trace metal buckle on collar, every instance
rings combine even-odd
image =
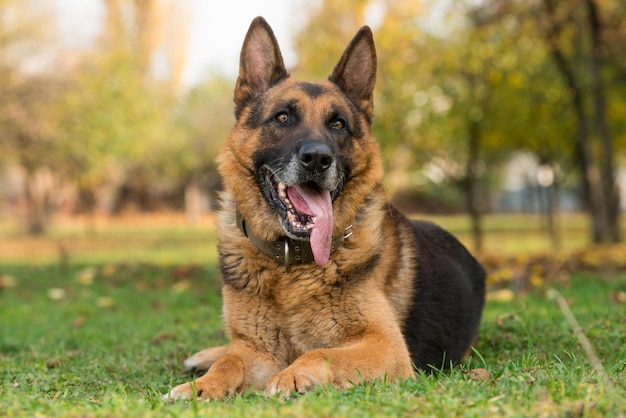
[[[289,251],[290,250],[289,245],[289,238],[285,237],[284,249],[285,267],[287,273],[288,273],[292,270],[290,270]]]
[[[290,254],[289,238],[285,236],[284,243],[284,263],[286,272],[288,273],[291,271]],[[349,238],[354,233],[352,224],[344,228],[344,235],[341,236],[341,240],[335,244],[331,245],[331,251],[335,251],[338,245]],[[300,250],[299,246],[296,246],[296,253],[298,254]],[[297,262],[301,258],[297,254],[295,258]],[[278,258],[278,255],[275,256]]]
[[[254,231],[247,227],[245,220],[237,208],[236,211],[236,224],[239,229],[261,252],[278,261],[283,261],[286,271],[290,273],[292,264],[297,264],[314,261],[305,251],[305,242],[294,241],[285,236],[282,240],[276,241],[266,241],[257,236]],[[339,246],[353,234],[353,226],[352,224],[344,228],[344,234],[332,239],[331,251],[335,251]],[[294,261],[290,260],[290,252],[295,250]],[[294,244],[292,249],[290,241]],[[284,260],[280,259],[284,256]]]

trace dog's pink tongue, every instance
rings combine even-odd
[[[332,242],[333,217],[331,197],[330,192],[306,186],[293,186],[287,188],[287,192],[289,199],[298,211],[309,215],[315,217],[314,226],[311,232],[310,242],[314,258],[317,264],[323,266],[329,261]]]

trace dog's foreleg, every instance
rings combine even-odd
[[[390,336],[377,333],[371,333],[358,341],[338,348],[322,349],[313,350],[303,355],[288,367],[271,378],[265,388],[266,394],[287,397],[294,393],[303,393],[319,385],[332,384],[339,388],[346,388],[358,383],[363,380],[368,381],[385,376],[393,381],[402,378],[408,378],[414,375],[409,353],[398,330],[398,335]]]
[[[214,362],[206,374],[193,381],[176,386],[167,394],[163,396],[163,401],[171,401],[181,399],[189,399],[195,396],[206,399],[219,399],[240,392],[244,392],[251,388],[263,388],[269,377],[275,374],[280,368],[272,359],[244,345],[234,342],[229,345],[228,352]]]

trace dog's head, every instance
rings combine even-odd
[[[252,23],[245,39],[241,53],[239,76],[234,94],[236,123],[218,160],[220,173],[238,208],[250,227],[265,239],[274,240],[286,235],[293,239],[309,240],[317,263],[322,265],[328,262],[332,238],[341,233],[351,223],[359,207],[366,197],[379,183],[382,176],[382,164],[378,147],[370,131],[373,112],[373,94],[376,72],[376,56],[371,30],[363,27],[348,46],[328,80],[321,83],[295,81],[286,71],[276,38],[264,19],[256,18]]]

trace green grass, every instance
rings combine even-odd
[[[383,381],[359,385],[341,392],[327,386],[295,400],[284,402],[255,393],[236,396],[222,402],[182,402],[164,406],[160,397],[174,385],[190,379],[182,373],[182,359],[199,349],[227,342],[221,319],[221,302],[216,268],[215,234],[210,222],[192,228],[179,219],[143,221],[132,219],[106,223],[60,222],[44,237],[32,238],[22,235],[16,227],[0,222],[0,416],[134,417],[223,416],[233,417],[316,416],[625,416],[626,349],[626,264],[621,261],[625,247],[615,248],[610,264],[603,251],[577,254],[594,273],[578,271],[537,278],[554,267],[549,263],[526,269],[530,291],[510,297],[511,293],[494,293],[486,308],[476,353],[462,367],[395,384]],[[494,287],[520,289],[520,270],[527,258],[501,256],[547,250],[551,247],[538,217],[510,215],[488,217],[485,221],[487,250],[501,253],[490,259],[490,269],[500,270],[491,281]],[[552,286],[562,293],[599,357],[610,381],[603,382],[557,303],[545,295]],[[569,249],[585,247],[585,217],[573,216],[563,221],[563,241]],[[469,224],[466,217],[438,217],[433,219],[469,243]]]
[[[66,270],[56,265],[33,267],[14,265],[0,266],[4,286],[0,292],[0,416],[103,416],[220,416],[237,417],[312,416],[618,416],[625,413],[626,339],[625,305],[611,298],[626,290],[626,276],[603,277],[598,275],[575,274],[567,285],[556,286],[569,303],[612,381],[603,384],[556,303],[543,295],[545,289],[536,289],[509,302],[488,302],[476,354],[462,367],[396,384],[380,381],[340,392],[326,387],[295,400],[284,402],[253,393],[218,402],[182,402],[164,406],[160,397],[173,385],[187,381],[180,362],[195,350],[225,342],[216,270],[211,266],[167,267],[153,265],[131,264],[127,265],[71,266]],[[490,375],[484,379],[474,379],[470,370],[483,367]]]
[[[0,264],[35,264],[44,265],[52,263],[89,264],[126,263],[155,263],[163,265],[194,263],[212,264],[216,262],[217,255],[215,230],[211,221],[206,221],[197,226],[189,226],[182,217],[151,218],[147,217],[132,217],[126,218],[100,220],[78,219],[62,219],[51,227],[44,237],[31,237],[24,234],[18,224],[0,221]]]
[[[56,263],[65,258],[68,263],[103,263],[148,262],[162,265],[192,263],[214,263],[216,259],[215,243],[216,239],[211,219],[205,219],[200,225],[193,227],[188,225],[183,217],[171,215],[153,218],[141,217],[122,217],[117,219],[63,218],[58,220],[44,237],[33,238],[24,235],[18,224],[0,220],[0,264],[42,264]],[[532,253],[552,250],[552,245],[544,227],[545,220],[540,215],[526,215],[507,214],[485,216],[483,225],[485,233],[484,252],[509,254]],[[581,214],[563,214],[559,221],[562,248],[568,250],[583,248],[589,243],[588,218]],[[436,222],[454,234],[471,249],[473,244],[470,231],[470,222],[467,216],[455,215],[451,216],[415,216]]]
[[[484,216],[482,222],[484,237],[483,248],[486,253],[500,252],[508,254],[531,253],[542,251],[549,251],[553,249],[551,240],[547,232],[545,216],[541,215],[515,214],[496,214]],[[582,248],[589,244],[590,233],[588,216],[584,214],[574,214],[570,213],[560,215],[557,220],[558,230],[558,238],[562,249],[570,250]],[[473,245],[470,220],[468,216],[455,215],[453,216],[424,216],[424,218],[438,223],[450,231],[469,247]]]

